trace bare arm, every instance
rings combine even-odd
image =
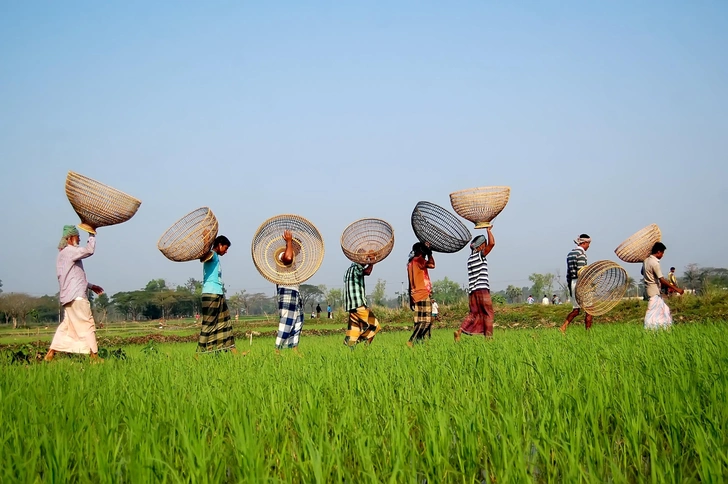
[[[283,236],[286,243],[286,248],[281,257],[281,261],[284,265],[288,265],[292,264],[294,258],[294,254],[292,240],[293,240],[291,230],[285,230]]]
[[[668,280],[663,277],[662,276],[659,280],[661,284],[668,287],[681,294],[683,294],[684,290],[669,282]]]
[[[487,227],[487,234],[488,242],[482,253],[484,255],[482,256],[486,256],[491,252],[495,245],[495,239],[492,233],[492,225],[491,227]]]
[[[372,273],[373,267],[374,264],[369,264],[367,265],[366,265],[363,271],[364,276],[368,276]]]

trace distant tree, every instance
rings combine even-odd
[[[308,307],[307,304],[313,305],[322,298],[324,297],[324,294],[318,286],[307,284],[301,284],[299,287],[299,291],[304,309]]]
[[[704,272],[698,265],[694,263],[690,263],[685,267],[681,281],[686,288],[693,289],[699,289],[702,285],[704,277]]]
[[[343,306],[343,291],[340,289],[330,289],[326,295],[326,299],[328,303],[334,308],[341,307]]]
[[[99,317],[99,321],[102,325],[106,320],[110,306],[111,306],[111,302],[107,294],[104,292],[97,297],[96,300],[95,308]]]
[[[24,293],[10,293],[3,296],[3,306],[5,311],[13,321],[13,329],[18,328],[18,320],[25,324],[28,313],[34,308],[33,304],[34,298]]]
[[[555,277],[552,273],[542,274],[534,273],[529,276],[529,280],[533,283],[531,290],[531,294],[535,294],[535,298],[539,298],[545,294],[550,296],[552,294],[554,281],[555,281]]]
[[[506,296],[509,302],[514,303],[518,303],[522,302],[523,294],[522,290],[510,284],[506,289]]]
[[[432,283],[432,293],[436,300],[444,304],[453,304],[464,298],[466,294],[462,287],[456,282],[445,277],[444,279],[436,281]]]
[[[629,276],[628,275],[626,282],[627,287],[626,289],[626,293],[627,297],[636,296],[638,293],[638,286],[637,281],[633,278]]]
[[[384,306],[386,302],[386,280],[378,279],[372,292],[371,297],[373,305]]]
[[[179,295],[174,291],[168,289],[164,289],[154,294],[153,301],[158,305],[161,310],[161,317],[163,321],[170,317],[170,314],[173,307],[179,300]]]
[[[148,292],[160,292],[167,289],[166,281],[163,279],[155,279],[148,282],[144,290]]]
[[[493,304],[506,304],[507,302],[506,298],[504,295],[499,293],[496,293],[491,295],[491,299]]]

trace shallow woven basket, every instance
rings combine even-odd
[[[456,213],[475,224],[476,229],[486,228],[491,226],[491,222],[505,207],[508,202],[510,194],[510,187],[504,186],[491,186],[485,187],[473,188],[454,192],[450,194],[450,198],[452,206]]]
[[[621,301],[626,291],[628,277],[626,271],[615,262],[604,260],[590,264],[579,271],[575,292],[575,297],[580,307],[589,314],[595,316],[603,315],[609,311]]]
[[[180,262],[185,262],[199,259],[208,254],[218,233],[218,222],[212,211],[207,207],[201,207],[184,216],[172,225],[160,238],[158,242],[158,248],[169,260]]]
[[[127,221],[136,213],[142,201],[120,191],[77,173],[69,171],[66,179],[65,190],[69,201],[81,220],[79,227],[87,232],[96,234],[95,229],[101,227],[119,224]]]
[[[342,250],[349,260],[365,265],[379,262],[385,259],[392,251],[394,244],[394,231],[391,225],[384,220],[373,218],[365,218],[351,223],[343,232],[341,236],[340,242]]]
[[[323,238],[317,228],[309,220],[297,215],[284,214],[273,217],[263,222],[256,232],[252,240],[251,249],[254,265],[263,277],[272,283],[284,285],[297,285],[304,282],[314,275],[321,265],[324,255],[324,243]],[[294,260],[289,266],[283,264],[280,258],[286,247],[286,243],[283,237],[284,230],[291,230],[293,238]]]
[[[651,224],[634,234],[619,245],[615,250],[615,254],[623,261],[629,263],[642,263],[646,258],[650,256],[653,245],[661,240],[661,233],[659,227],[655,224]]]
[[[419,241],[424,243],[429,241],[431,250],[446,253],[453,253],[459,251],[468,244],[471,238],[471,233],[459,219],[444,208],[430,202],[420,201],[416,205],[412,213],[411,222],[413,230]]]

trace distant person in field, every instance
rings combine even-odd
[[[560,327],[561,333],[565,332],[569,324],[579,315],[581,310],[575,296],[575,292],[579,271],[587,265],[587,260],[586,251],[590,248],[591,238],[586,234],[582,234],[573,241],[577,245],[568,253],[567,258],[566,280],[572,302],[573,310],[568,314],[564,324]],[[585,326],[586,330],[590,330],[592,323],[592,317],[588,312],[585,316]]]
[[[94,254],[96,241],[95,234],[90,234],[85,247],[79,247],[80,237],[78,229],[72,225],[63,226],[62,237],[58,246],[59,251],[56,261],[56,271],[59,284],[59,301],[63,308],[64,317],[56,331],[49,350],[45,356],[45,361],[51,361],[57,352],[89,354],[92,360],[102,360],[98,356],[98,348],[95,334],[96,328],[88,297],[89,289],[96,294],[104,293],[100,286],[88,283],[82,261]]]
[[[345,309],[349,314],[347,331],[343,343],[352,349],[360,342],[370,344],[380,329],[380,325],[374,314],[367,305],[365,284],[364,277],[370,275],[373,269],[373,263],[363,265],[353,261],[344,277],[344,298]]]
[[[675,267],[671,267],[669,272],[668,275],[668,281],[672,286],[679,287],[678,281],[676,276],[675,273]],[[676,291],[670,288],[668,290],[668,295],[672,295],[672,294],[676,293]]]
[[[428,244],[418,242],[413,245],[407,266],[410,294],[410,308],[415,311],[414,318],[414,330],[407,344],[410,348],[416,343],[424,340],[426,334],[431,330],[432,320],[432,302],[431,298],[432,286],[428,271],[435,268],[435,262]]]
[[[201,299],[202,321],[197,351],[201,353],[209,353],[221,351],[230,351],[237,354],[233,332],[233,327],[225,297],[220,258],[227,253],[231,244],[227,237],[220,235],[213,242],[212,249],[207,255],[202,257],[203,267],[203,283]]]
[[[333,318],[332,313],[332,308],[330,304],[327,304],[327,313],[328,313],[327,317],[328,319],[332,319]]]
[[[551,302],[552,305],[556,305],[559,304],[559,299],[557,295],[555,293],[552,297]]]
[[[471,253],[467,261],[469,304],[469,313],[463,321],[460,327],[454,334],[455,341],[460,341],[461,334],[473,335],[480,334],[487,338],[493,338],[494,311],[490,292],[488,266],[486,256],[491,252],[495,245],[495,239],[492,233],[492,227],[487,227],[487,236],[479,235],[470,243]]]
[[[684,290],[671,283],[670,281],[664,278],[660,268],[660,260],[664,255],[666,247],[662,242],[657,242],[652,246],[651,254],[643,263],[643,270],[648,300],[648,308],[644,320],[644,328],[656,330],[659,329],[669,329],[673,323],[670,310],[660,294],[660,285],[665,286],[678,293],[683,294]]]
[[[526,301],[528,305],[536,303],[535,302],[535,299],[531,296],[533,295],[529,295]]]
[[[316,308],[316,318],[319,319],[320,319],[320,315],[322,311],[322,309],[319,303],[317,303]]]
[[[542,299],[541,305],[549,305],[550,303],[549,299],[547,295],[544,295]]]
[[[276,285],[278,303],[279,317],[279,322],[278,331],[275,344],[276,352],[279,353],[281,349],[288,348],[292,348],[297,354],[300,336],[304,322],[304,309],[299,285]],[[288,266],[292,264],[296,254],[291,231],[285,230],[283,234],[283,238],[286,244],[284,251],[279,255],[279,259],[284,265]]]
[[[440,321],[439,314],[439,306],[435,299],[433,297],[432,302],[432,316],[433,320],[438,321]]]

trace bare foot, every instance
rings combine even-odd
[[[412,342],[413,341],[407,341],[406,345],[410,348],[413,348],[414,346]]]
[[[461,331],[462,330],[456,330],[458,331],[454,331],[454,338],[455,342],[460,342],[461,338],[460,339]]]
[[[44,360],[45,361],[52,361],[53,358],[55,354],[55,350],[50,349],[52,350],[47,351],[49,352],[45,355]]]
[[[104,361],[104,359],[100,358],[97,353],[91,353],[90,356],[90,361],[95,364],[98,363],[103,363]]]
[[[567,327],[567,325],[562,325],[559,329],[562,334],[565,334]]]

